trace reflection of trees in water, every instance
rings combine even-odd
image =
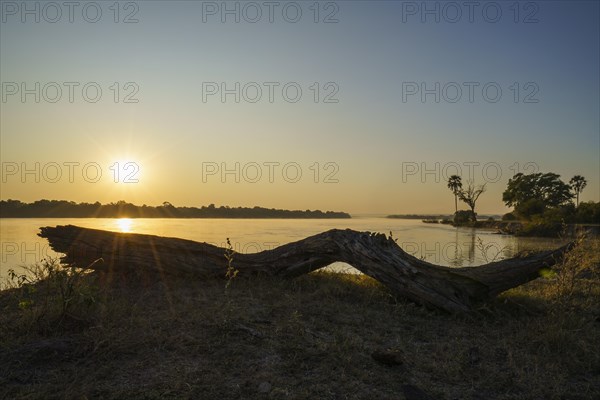
[[[448,261],[450,266],[455,267],[462,267],[464,263],[463,252],[460,245],[460,240],[459,229],[455,228],[454,251],[454,256],[450,259]]]
[[[455,231],[453,256],[446,254],[449,266],[454,267],[461,267],[473,265],[475,259],[476,237],[474,229],[467,232],[462,231],[456,227]]]
[[[434,241],[407,241],[398,243],[403,250],[416,257],[434,264],[445,265],[456,268],[476,266],[513,257],[522,251],[535,251],[546,250],[558,247],[563,244],[553,240],[537,238],[526,238],[491,234],[475,229],[455,228],[453,237],[449,230],[447,239]]]
[[[511,240],[506,244],[502,246],[496,241],[485,241],[477,235],[477,230],[473,229],[468,231],[459,231],[458,228],[455,232],[454,243],[454,250],[452,255],[447,254],[448,265],[454,267],[474,266],[503,259],[512,257],[517,253],[519,241],[515,239]]]
[[[535,237],[511,237],[510,244],[510,248],[513,252],[507,257],[512,257],[518,253],[522,253],[544,251],[559,247],[565,244],[570,240],[566,239],[548,238]]]
[[[473,265],[475,258],[476,238],[475,229],[472,229],[469,233],[469,240],[470,238],[467,248],[468,246],[468,255],[469,265]]]

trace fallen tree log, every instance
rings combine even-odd
[[[345,262],[384,284],[396,294],[412,300],[418,303],[452,312],[470,311],[475,303],[488,299],[506,290],[537,278],[541,269],[550,267],[560,260],[571,245],[525,257],[519,257],[486,264],[478,267],[456,268],[438,266],[416,258],[402,250],[393,239],[381,234],[335,229],[272,249],[253,254],[234,254],[232,264],[242,277],[263,274],[271,276],[294,277],[308,273],[336,262]],[[112,232],[67,225],[41,228],[40,236],[48,239],[52,249],[65,255],[62,261],[71,266],[116,272],[137,271],[196,276],[201,278],[224,277],[226,266],[225,249],[210,244],[181,239],[139,234]]]

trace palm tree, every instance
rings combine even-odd
[[[461,177],[457,175],[453,175],[449,178],[447,186],[453,193],[455,197],[455,214],[458,210],[457,207],[458,196],[462,188],[462,184]]]
[[[577,208],[579,204],[579,195],[586,186],[587,185],[587,181],[586,180],[583,176],[579,175],[575,175],[569,182],[576,195],[576,198]]]

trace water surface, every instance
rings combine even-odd
[[[436,264],[455,267],[480,265],[493,260],[508,258],[523,250],[546,249],[560,246],[560,241],[554,239],[534,238],[521,238],[496,234],[490,231],[423,223],[419,220],[391,219],[369,216],[358,216],[351,219],[195,219],[93,219],[89,218],[33,219],[0,219],[0,277],[5,277],[8,269],[31,264],[44,258],[61,256],[51,250],[46,240],[37,236],[40,227],[71,224],[86,227],[113,231],[142,233],[201,241],[224,247],[228,237],[237,253],[251,253],[266,250],[334,228],[386,233],[391,233],[401,247],[410,254]],[[336,269],[348,269],[349,265],[338,263]]]

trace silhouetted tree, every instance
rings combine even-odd
[[[587,186],[587,182],[585,178],[583,176],[579,175],[575,175],[569,182],[569,183],[574,191],[576,196],[576,205],[578,208],[579,204],[579,196],[583,189]]]
[[[472,181],[470,181],[466,189],[461,189],[458,194],[459,199],[465,203],[470,207],[472,215],[473,222],[477,221],[476,220],[476,214],[475,209],[476,203],[481,194],[483,194],[486,190],[486,184],[482,185],[476,187]]]
[[[449,179],[448,182],[447,187],[451,190],[455,197],[455,213],[458,211],[457,206],[458,196],[462,187],[462,181],[460,176],[456,175],[452,175]]]
[[[530,217],[532,212],[538,214],[542,214],[546,208],[556,207],[569,204],[574,196],[571,191],[571,187],[560,179],[560,175],[553,173],[533,173],[527,175],[520,173],[515,175],[508,182],[507,189],[503,192],[502,199],[505,204],[510,207],[514,207],[516,212],[525,217]]]

